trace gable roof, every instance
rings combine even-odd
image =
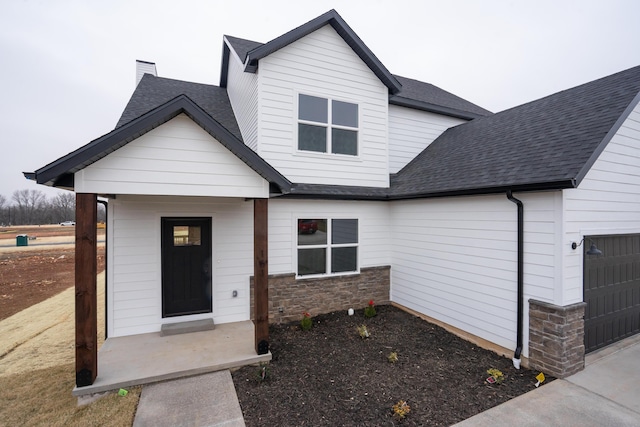
[[[482,194],[500,192],[510,189],[514,191],[556,189],[577,187],[588,171],[640,99],[640,67],[635,67],[490,116],[476,119],[447,130],[391,179],[391,198],[427,197],[443,195]]]
[[[34,179],[40,184],[55,186],[73,187],[73,174],[97,161],[149,131],[167,122],[178,115],[184,113],[267,181],[277,186],[280,192],[288,192],[291,186],[290,182],[276,170],[242,142],[225,90],[214,86],[202,85],[155,77],[149,74],[145,74],[125,110],[115,129],[78,149],[39,169],[33,173],[24,173],[27,178]],[[193,101],[189,95],[194,95],[199,102]]]
[[[292,43],[326,25],[331,25],[334,29],[389,90],[393,94],[398,93],[402,86],[335,10],[332,9],[304,24],[264,44],[227,36],[228,40],[245,65],[245,72],[255,73],[258,68],[259,60]],[[224,51],[223,56],[220,86],[225,87],[227,78],[228,51]]]
[[[137,86],[116,125],[117,128],[141,116],[145,113],[159,106],[180,95],[185,95],[193,101],[209,115],[242,142],[242,136],[231,106],[226,89],[212,85],[195,83],[154,76],[150,74],[145,74]]]
[[[396,105],[435,113],[468,120],[492,114],[493,113],[481,107],[429,83],[403,77],[396,75],[392,75],[401,85],[400,91],[389,96],[389,103]],[[224,36],[241,60],[245,62],[249,52],[265,45],[261,43],[227,35]],[[223,42],[223,57],[220,87],[226,87],[229,55],[229,47]]]

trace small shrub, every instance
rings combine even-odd
[[[313,322],[309,313],[307,312],[303,312],[303,317],[300,323],[301,329],[304,331],[308,331],[312,328]]]
[[[364,314],[366,318],[371,318],[375,316],[376,316],[376,311],[374,305],[374,301],[372,300],[370,300],[367,307],[365,307]]]
[[[357,326],[357,329],[359,334],[361,338],[365,339],[370,337],[370,334],[366,326],[367,325],[359,325],[361,326]]]
[[[410,407],[406,401],[402,400],[400,400],[392,407],[393,413],[394,418],[399,419],[403,419],[408,415],[410,411]]]
[[[388,357],[388,361],[391,363],[395,363],[398,361],[398,357],[397,352],[391,352]]]
[[[259,369],[258,372],[257,378],[259,382],[263,382],[270,378],[270,372],[269,365],[265,363],[261,364]]]

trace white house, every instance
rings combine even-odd
[[[391,74],[333,9],[266,44],[224,36],[221,81],[217,87],[157,77],[154,64],[139,61],[139,82],[114,131],[25,176],[42,184],[74,190],[78,196],[78,234],[90,230],[96,195],[108,198],[107,329],[110,337],[157,332],[166,324],[210,318],[217,324],[256,319],[256,352],[268,351],[268,322],[298,319],[302,311],[321,312],[365,305],[369,299],[400,306],[448,327],[465,337],[563,377],[583,368],[585,353],[640,331],[640,66],[495,114],[432,85]],[[88,357],[87,376],[78,385],[91,384],[91,358],[79,341],[80,357]],[[90,254],[96,249],[90,238],[76,250]],[[88,267],[79,274],[88,280],[95,271]],[[82,316],[88,322],[95,317],[89,307]],[[591,256],[592,243],[603,253]],[[86,280],[77,279],[77,286],[85,290]]]

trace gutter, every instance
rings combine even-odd
[[[523,235],[524,237],[523,229],[524,225],[523,216],[524,210],[523,203],[512,195],[512,190],[507,190],[506,195],[509,200],[517,205],[517,343],[514,355],[512,360],[515,368],[519,370],[521,361],[521,355],[523,347],[523,302],[524,298],[523,285]]]

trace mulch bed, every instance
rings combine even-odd
[[[392,306],[379,306],[375,318],[365,319],[362,309],[350,317],[345,311],[316,316],[311,331],[302,331],[298,323],[270,326],[270,337],[273,360],[266,368],[266,380],[261,378],[262,369],[254,366],[241,368],[232,374],[239,400],[247,426],[388,426],[396,425],[415,426],[449,426],[534,389],[538,372],[525,369],[516,370],[510,360],[478,347],[434,325]],[[403,399],[411,408],[404,420],[394,417],[392,406]],[[502,384],[486,383],[489,368],[497,368],[505,375]],[[363,340],[358,333],[357,326],[366,324],[371,336]],[[388,357],[391,352],[397,352],[398,361],[390,364]]]

